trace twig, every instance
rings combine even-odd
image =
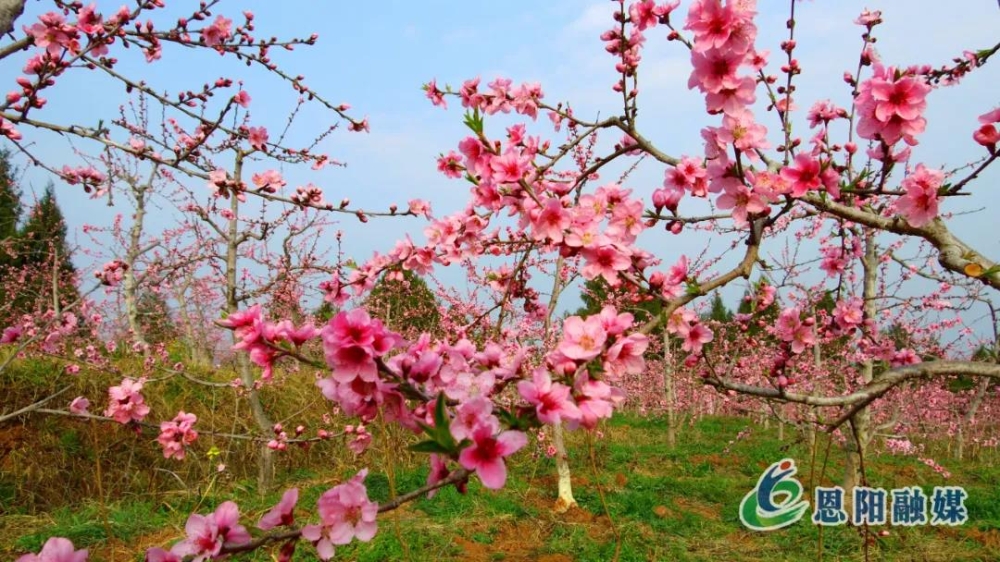
[[[45,404],[69,390],[72,386],[67,386],[53,394],[32,404],[10,413],[0,416],[0,424],[8,420],[33,411],[41,409]]]

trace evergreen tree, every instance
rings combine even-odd
[[[49,183],[44,194],[32,208],[27,221],[19,233],[15,266],[28,273],[23,288],[14,299],[14,309],[25,312],[49,310],[55,306],[59,309],[77,299],[78,293],[75,282],[76,271],[72,263],[72,256],[66,239],[67,229],[63,216],[55,197],[53,185]],[[53,297],[53,273],[57,274],[58,304]]]
[[[760,294],[762,290],[768,283],[761,277],[754,285],[753,291],[748,290],[744,294],[737,309],[737,314],[754,315],[755,319],[763,320],[765,325],[773,325],[779,314],[780,310],[780,306],[777,299],[762,311],[757,311],[755,297]],[[762,330],[757,322],[750,322],[748,329],[748,333],[753,336],[758,335]]]
[[[596,278],[586,281],[581,292],[581,298],[583,305],[574,314],[583,317],[598,313],[601,309],[608,301],[608,292],[610,287],[602,277],[596,277]]]
[[[180,333],[175,324],[170,307],[163,295],[152,291],[144,291],[139,294],[136,304],[140,324],[143,328],[143,334],[148,344],[169,343],[177,339]]]
[[[661,313],[662,309],[662,302],[658,299],[648,298],[634,302],[642,297],[623,284],[616,288],[612,288],[603,277],[600,276],[585,282],[581,295],[583,306],[573,314],[583,317],[599,313],[604,306],[615,301],[620,303],[627,302],[633,304],[619,304],[619,312],[628,312],[634,315],[636,324],[643,324]],[[659,327],[652,333],[659,333]]]
[[[716,321],[725,324],[731,322],[734,316],[733,312],[727,308],[723,301],[720,293],[716,292],[713,295],[709,312],[702,316],[703,321]]]
[[[5,253],[2,252],[3,244],[14,239],[17,235],[17,229],[21,218],[22,210],[19,191],[13,180],[14,171],[11,166],[9,151],[0,148],[0,266],[5,264]]]
[[[22,210],[19,191],[13,180],[14,172],[9,161],[10,153],[5,150],[0,150],[0,279],[6,280],[0,284],[0,310],[6,311],[9,301],[8,292],[11,288],[10,280],[15,279],[14,271],[17,246],[18,226],[21,218]],[[0,315],[6,317],[6,313]]]
[[[827,290],[824,294],[820,301],[816,303],[814,309],[817,313],[821,312],[825,312],[827,316],[833,316],[833,313],[836,307],[836,301],[833,291]]]
[[[436,297],[423,280],[411,271],[405,270],[402,272],[403,280],[396,279],[394,275],[384,274],[372,289],[364,305],[370,315],[381,320],[388,328],[406,335],[413,335],[424,332],[436,333],[440,324],[440,314]]]
[[[324,300],[321,304],[313,313],[314,321],[319,325],[325,324],[336,315],[337,309],[328,302]]]

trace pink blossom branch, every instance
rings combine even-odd
[[[385,513],[397,509],[403,505],[420,497],[430,492],[450,485],[465,481],[471,475],[471,471],[464,468],[459,468],[443,479],[408,492],[378,506],[378,513]],[[271,543],[300,539],[302,533],[301,529],[290,530],[261,536],[245,543],[224,545],[220,551],[219,555],[249,552]]]
[[[705,384],[724,390],[732,390],[740,393],[762,398],[821,407],[837,407],[850,406],[859,409],[901,384],[912,380],[942,376],[955,376],[962,375],[995,379],[1000,380],[1000,365],[973,361],[939,360],[897,367],[884,372],[860,389],[849,394],[838,396],[817,396],[792,392],[783,389],[765,388],[732,381],[721,377],[711,377],[705,380]]]
[[[123,425],[113,418],[85,412],[76,413],[65,410],[42,408],[35,408],[31,411],[38,413],[114,423],[118,425]],[[268,443],[273,438],[250,435],[219,432],[198,429],[199,435],[205,435],[245,441]],[[330,434],[326,437],[294,438],[285,440],[284,443],[307,443],[325,441],[344,436],[344,432]],[[160,426],[154,423],[141,421],[131,421],[129,425],[160,431]]]
[[[971,265],[979,265],[985,272],[978,278],[995,289],[1000,289],[1000,271],[991,271],[997,263],[986,258],[967,244],[956,237],[939,218],[921,227],[915,227],[909,224],[904,217],[898,216],[890,218],[877,215],[872,212],[833,201],[819,194],[809,192],[802,199],[819,210],[869,227],[902,235],[916,236],[927,241],[937,250],[939,263],[946,269],[967,277],[972,277],[965,269]]]

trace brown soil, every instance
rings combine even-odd
[[[969,528],[966,533],[969,537],[985,546],[995,549],[1000,549],[1000,532],[996,529],[991,529],[983,531],[975,528]]]
[[[455,537],[455,543],[461,550],[460,560],[474,562],[486,562],[501,559],[505,562],[525,562],[530,561],[553,562],[571,562],[573,558],[564,554],[543,554],[538,551],[544,546],[555,528],[562,526],[582,526],[590,539],[600,542],[605,542],[615,539],[607,518],[577,507],[572,508],[563,513],[553,512],[554,502],[552,498],[543,493],[529,492],[524,499],[524,504],[536,507],[540,515],[534,519],[509,520],[492,527],[474,525],[466,530],[465,537]],[[490,533],[492,541],[487,544],[474,541],[467,537],[482,533]]]
[[[615,482],[618,487],[621,488],[625,488],[628,482],[628,478],[622,473],[620,472],[615,475]]]
[[[691,464],[698,464],[707,463],[714,467],[741,467],[745,465],[745,459],[738,455],[734,454],[710,454],[706,455],[695,455],[690,457]]]
[[[721,515],[717,506],[713,506],[700,501],[682,497],[674,498],[675,505],[682,510],[696,514],[704,518],[717,521],[721,519]]]
[[[472,562],[487,562],[496,560],[495,553],[503,553],[503,562],[525,562],[539,559],[535,553],[544,543],[544,539],[549,530],[535,521],[522,520],[503,523],[495,534],[491,544],[484,544],[461,538],[456,538],[455,543],[464,551],[460,559]]]
[[[4,466],[3,461],[11,452],[20,448],[26,440],[25,431],[24,427],[19,425],[13,425],[6,427],[0,428],[0,467]]]

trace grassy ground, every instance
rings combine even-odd
[[[743,528],[737,517],[738,504],[769,464],[786,456],[796,460],[809,498],[813,482],[836,485],[843,465],[834,445],[824,479],[819,464],[811,472],[810,453],[804,444],[777,441],[775,433],[754,426],[749,437],[727,445],[752,423],[742,419],[707,418],[684,430],[675,449],[667,448],[660,419],[620,416],[604,429],[604,437],[589,445],[583,433],[571,434],[571,462],[578,508],[562,515],[552,513],[555,485],[553,460],[523,453],[512,464],[508,488],[492,493],[473,481],[466,496],[448,488],[431,500],[422,499],[380,518],[378,536],[370,543],[337,548],[337,560],[591,561],[618,560],[737,561],[864,560],[862,531],[846,527],[819,529],[805,520],[783,530],[759,534]],[[0,558],[38,548],[48,536],[63,535],[92,551],[91,560],[141,560],[140,552],[151,545],[167,545],[181,536],[186,515],[193,510],[205,512],[229,497],[239,497],[246,524],[254,520],[280,497],[280,490],[261,497],[249,482],[233,482],[183,494],[73,505],[38,516],[8,515],[0,517]],[[921,484],[928,494],[934,485],[963,485],[968,492],[969,523],[959,528],[887,527],[889,536],[867,539],[870,560],[905,561],[1000,560],[1000,466],[986,461],[959,463],[938,458],[953,474],[947,481],[915,458],[883,455],[867,459],[870,485],[887,488]],[[427,468],[395,455],[400,443],[385,442],[357,462],[372,467],[367,482],[370,496],[377,501],[422,485]],[[299,518],[307,517],[320,493],[355,470],[343,465],[330,471],[303,468],[281,479],[301,488]],[[294,560],[315,560],[311,547],[301,547]],[[259,552],[252,560],[271,560],[271,553]]]

